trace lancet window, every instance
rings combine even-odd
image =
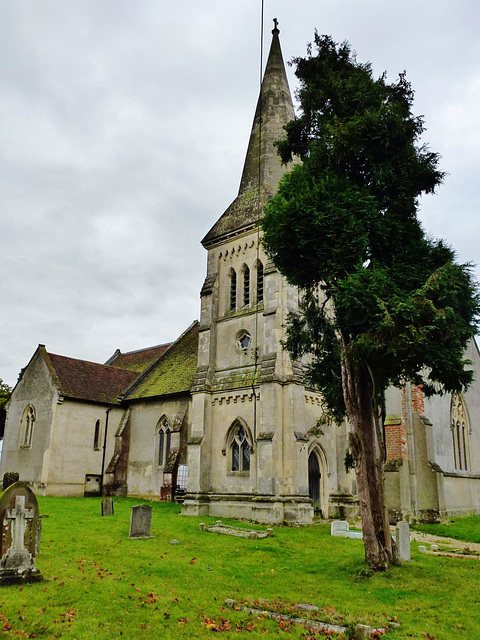
[[[451,407],[451,426],[455,468],[459,470],[469,470],[469,424],[465,404],[461,394],[456,393],[452,396]]]
[[[250,270],[248,266],[244,264],[243,271],[243,306],[248,306],[250,303]]]
[[[264,297],[264,272],[263,265],[261,261],[257,261],[257,304],[263,301]]]
[[[230,272],[230,291],[229,308],[232,312],[236,310],[237,290],[237,275],[233,268]]]
[[[157,431],[158,441],[158,466],[164,466],[167,462],[171,447],[171,432],[169,424],[167,418],[160,419],[159,426]]]
[[[94,433],[94,439],[93,446],[94,450],[98,450],[100,447],[100,420],[97,420],[95,424]]]

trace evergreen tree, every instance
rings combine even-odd
[[[12,390],[0,377],[0,438],[3,438],[4,432],[6,415],[6,411],[5,407],[7,402],[10,397]]]
[[[328,415],[337,422],[347,416],[350,424],[349,447],[355,466],[363,527],[366,561],[372,570],[383,570],[398,560],[396,548],[390,536],[384,496],[383,460],[384,455],[379,414],[387,386],[407,383],[422,385],[425,394],[461,391],[473,380],[464,355],[466,344],[475,335],[479,303],[470,265],[456,264],[453,250],[444,242],[427,237],[417,217],[419,195],[433,192],[443,179],[438,156],[419,142],[424,129],[423,119],[412,114],[413,92],[403,73],[395,83],[388,84],[385,74],[374,80],[371,65],[358,63],[347,42],[338,46],[330,37],[315,34],[314,47],[310,47],[305,58],[294,59],[299,86],[300,116],[286,126],[287,138],[277,145],[284,163],[299,155],[302,162],[283,178],[277,194],[267,206],[262,224],[264,245],[280,272],[303,292],[299,315],[289,317],[287,347],[294,358],[310,354],[308,378],[323,394]]]

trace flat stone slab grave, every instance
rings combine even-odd
[[[254,530],[224,525],[220,519],[214,525],[208,526],[204,523],[200,523],[199,528],[202,531],[212,532],[215,533],[240,537],[248,539],[259,539],[273,536],[273,529],[267,527],[266,531]]]
[[[224,602],[226,606],[236,610],[240,610],[259,617],[261,616],[288,623],[294,625],[317,631],[324,631],[328,633],[334,633],[341,634],[347,632],[347,627],[342,626],[305,618],[282,614],[271,611],[267,609],[260,609],[248,607],[237,601],[232,599],[225,599]],[[387,631],[385,628],[373,628],[369,625],[355,624],[354,635],[355,640],[367,640],[372,637],[372,633],[383,634]],[[300,611],[318,611],[318,607],[311,605],[300,604],[295,607]]]
[[[148,505],[137,505],[132,507],[130,523],[130,528],[129,537],[134,539],[145,538],[151,538],[150,531],[151,533],[152,507]]]
[[[38,554],[40,543],[41,524],[37,499],[32,490],[22,482],[16,482],[7,488],[0,499],[0,528],[1,532],[0,549],[0,585],[19,584],[42,581],[43,577],[40,571],[36,568],[35,558]]]

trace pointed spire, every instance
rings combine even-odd
[[[267,201],[275,194],[280,180],[287,169],[280,161],[274,142],[285,137],[284,125],[294,118],[294,110],[283,59],[279,38],[278,20],[274,19],[274,28],[272,32],[272,41],[255,114],[237,198],[234,201],[201,242],[205,246],[209,246],[221,238],[227,237],[237,231],[256,226],[258,218],[258,204],[262,210]],[[260,192],[260,203],[258,196]]]

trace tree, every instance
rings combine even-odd
[[[10,397],[12,390],[0,377],[0,438],[3,438],[5,423],[6,415],[6,411],[5,407],[7,402]]]
[[[444,242],[427,237],[417,217],[419,195],[433,192],[445,177],[438,167],[439,157],[419,141],[424,129],[423,119],[412,114],[413,92],[403,72],[395,83],[387,83],[385,74],[374,80],[371,65],[358,63],[347,42],[339,45],[328,36],[315,35],[314,48],[310,46],[305,58],[295,58],[300,115],[286,126],[287,138],[277,145],[284,163],[299,155],[302,161],[283,177],[277,194],[268,205],[262,222],[264,245],[280,272],[303,292],[300,313],[289,317],[286,345],[294,358],[309,354],[308,379],[322,392],[328,416],[338,422],[347,417],[350,423],[349,454],[353,457],[358,487],[363,528],[366,560],[372,570],[384,570],[399,557],[391,537],[384,495],[383,461],[384,455],[379,416],[387,386],[409,383],[422,386],[426,394],[458,391],[466,388],[473,378],[463,354],[467,343],[475,333],[480,304],[469,264],[456,264],[453,250]]]

